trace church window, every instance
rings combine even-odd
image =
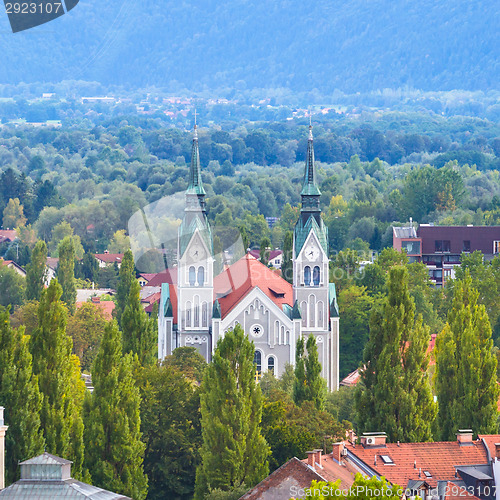
[[[260,351],[256,350],[254,354],[254,363],[256,366],[256,371],[258,375],[259,377],[262,371],[262,355]]]
[[[280,344],[286,344],[285,333],[285,328],[286,327],[282,326],[281,327]]]
[[[315,286],[318,286],[320,283],[320,270],[319,266],[315,266],[313,272],[313,282]]]
[[[187,301],[186,306],[185,317],[186,315],[186,327],[188,328],[192,326],[191,323],[191,318],[192,306],[190,301]]]
[[[301,304],[302,321],[302,325],[303,327],[307,327],[307,322],[308,312],[307,303],[304,301],[302,301]]]
[[[202,307],[202,327],[207,327],[208,325],[208,306],[207,302],[203,302]]]
[[[268,371],[272,373],[274,376],[275,372],[275,360],[274,356],[269,356],[268,361]]]
[[[311,327],[315,327],[315,313],[316,299],[314,295],[310,295],[309,298],[309,303],[308,326]]]
[[[198,286],[203,286],[205,281],[205,270],[203,266],[200,266],[198,269]]]
[[[194,327],[199,327],[200,325],[200,301],[198,296],[195,296],[194,303]]]
[[[304,269],[304,280],[305,286],[309,286],[311,282],[311,270],[309,266],[306,266]]]
[[[318,326],[319,328],[323,328],[324,326],[323,319],[324,303],[321,301],[319,301],[317,306],[318,310],[317,319],[318,317]]]
[[[194,266],[190,266],[189,271],[189,284],[190,286],[194,286],[195,285],[196,275],[195,267]]]

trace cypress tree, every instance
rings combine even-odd
[[[86,424],[85,431],[85,440],[87,444],[85,462],[96,485],[131,497],[138,500],[144,499],[147,494],[147,477],[144,473],[143,468],[145,445],[141,442],[140,395],[133,374],[133,354],[122,355],[121,334],[115,321],[107,324],[92,370],[93,394],[86,394],[84,410]]]
[[[30,264],[27,265],[26,270],[26,297],[28,301],[33,300],[39,301],[45,284],[46,272],[46,264],[48,252],[46,242],[40,239],[36,244],[33,250]]]
[[[19,478],[18,463],[43,452],[44,442],[42,431],[40,427],[40,413],[42,402],[42,397],[39,391],[37,377],[32,374],[32,358],[29,348],[29,337],[24,335],[24,328],[14,329],[10,326],[9,313],[7,309],[0,307],[0,404],[5,407],[5,423],[10,427],[6,435],[6,455],[5,459],[7,484],[14,482]]]
[[[123,346],[123,353],[131,352],[137,354],[140,363],[143,366],[154,364],[157,360],[157,337],[154,316],[150,319],[141,304],[140,297],[140,285],[135,278],[131,285],[130,290],[129,299],[122,316]]]
[[[133,255],[131,250],[127,250],[124,255],[119,271],[119,278],[116,295],[116,306],[114,313],[119,325],[121,326],[121,317],[128,302],[132,283],[137,280],[135,275]]]
[[[429,337],[428,328],[424,327],[420,315],[415,322],[415,306],[408,289],[408,272],[405,267],[397,266],[389,271],[387,286],[389,292],[382,309],[375,310],[370,319],[370,338],[364,352],[365,367],[361,372],[362,383],[356,394],[356,404],[359,428],[363,431],[385,431],[390,441],[416,442],[432,440],[431,429],[436,413],[427,373],[428,361],[426,353]]]
[[[293,391],[293,397],[295,404],[300,406],[303,401],[312,401],[317,409],[322,410],[326,391],[326,382],[321,376],[321,365],[319,361],[315,336],[310,335],[305,344],[304,337],[299,338],[297,342],[296,354],[295,377]],[[305,346],[307,350],[306,354],[304,350]]]
[[[38,376],[40,392],[44,395],[40,415],[43,432],[46,444],[46,451],[73,461],[72,472],[74,478],[87,480],[83,466],[84,449],[83,440],[83,421],[81,416],[85,387],[80,375],[80,364],[77,356],[72,354],[72,340],[66,333],[67,311],[61,300],[62,288],[55,278],[42,294],[38,312],[39,323],[31,338],[31,351],[33,358],[33,373]]]
[[[60,243],[58,247],[59,261],[57,271],[57,277],[62,288],[62,300],[66,305],[68,309],[72,314],[75,312],[76,294],[76,285],[74,269],[75,265],[75,251],[73,239],[67,235]]]
[[[200,451],[202,462],[197,470],[196,479],[195,498],[202,499],[211,491],[218,488],[227,491],[244,484],[250,488],[268,475],[269,447],[261,433],[262,395],[260,388],[255,381],[254,346],[238,324],[234,329],[227,332],[223,339],[219,340],[212,362],[206,369],[201,389],[201,417],[203,444]]]
[[[293,256],[293,231],[287,231],[284,238],[282,259],[281,270],[281,275],[284,279],[290,283],[293,283],[293,264],[292,260]]]
[[[306,378],[306,399],[313,402],[316,408],[319,410],[323,409],[326,390],[326,381],[321,376],[321,365],[319,361],[316,339],[313,335],[310,335],[307,340],[306,346],[307,352],[307,356],[305,360]]]
[[[302,402],[307,399],[307,386],[305,366],[304,353],[304,349],[305,345],[303,336],[297,340],[296,349],[296,354],[294,375],[293,394],[293,399],[296,405],[300,406]]]
[[[497,359],[492,350],[491,327],[485,306],[478,304],[479,293],[473,288],[470,274],[467,270],[463,279],[455,282],[452,306],[448,314],[448,320],[442,333],[438,336],[436,346],[436,388],[439,406],[438,418],[441,440],[452,440],[459,428],[471,428],[476,434],[491,434],[497,432],[497,403],[499,392],[496,377]]]

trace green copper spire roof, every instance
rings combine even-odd
[[[186,193],[189,194],[204,195],[206,194],[202,184],[201,173],[200,160],[198,142],[197,126],[195,123],[194,130],[191,161],[189,176],[189,182],[188,187]]]
[[[312,125],[309,125],[309,133],[307,155],[306,159],[304,181],[303,188],[301,192],[301,196],[317,196],[322,195],[316,183],[315,169],[314,152],[313,142]]]

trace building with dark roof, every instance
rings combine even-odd
[[[446,279],[454,279],[454,268],[460,264],[462,253],[471,253],[479,250],[483,255],[485,260],[490,260],[500,253],[500,226],[437,226],[430,224],[421,224],[416,231],[411,223],[408,227],[393,227],[393,247],[398,250],[405,250],[410,260],[426,264],[431,281],[438,287],[444,286]]]

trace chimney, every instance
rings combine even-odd
[[[348,441],[352,444],[354,444],[356,441],[356,435],[353,429],[349,429],[351,430],[347,431],[348,437]]]
[[[307,451],[307,461],[308,465],[314,469],[315,469],[315,458],[316,452],[314,451]]]
[[[322,454],[323,450],[321,449],[315,449],[314,452],[315,453],[314,457],[315,457],[314,459],[317,465],[318,464],[322,469],[321,462]]]
[[[333,449],[332,456],[335,461],[339,463],[342,459],[344,448],[344,444],[343,442],[333,443]]]
[[[8,426],[4,426],[4,407],[0,407],[0,490],[3,490],[5,487],[5,436]]]
[[[472,444],[472,440],[473,432],[471,429],[459,429],[458,433],[456,434],[457,436],[457,440],[460,446]]]

